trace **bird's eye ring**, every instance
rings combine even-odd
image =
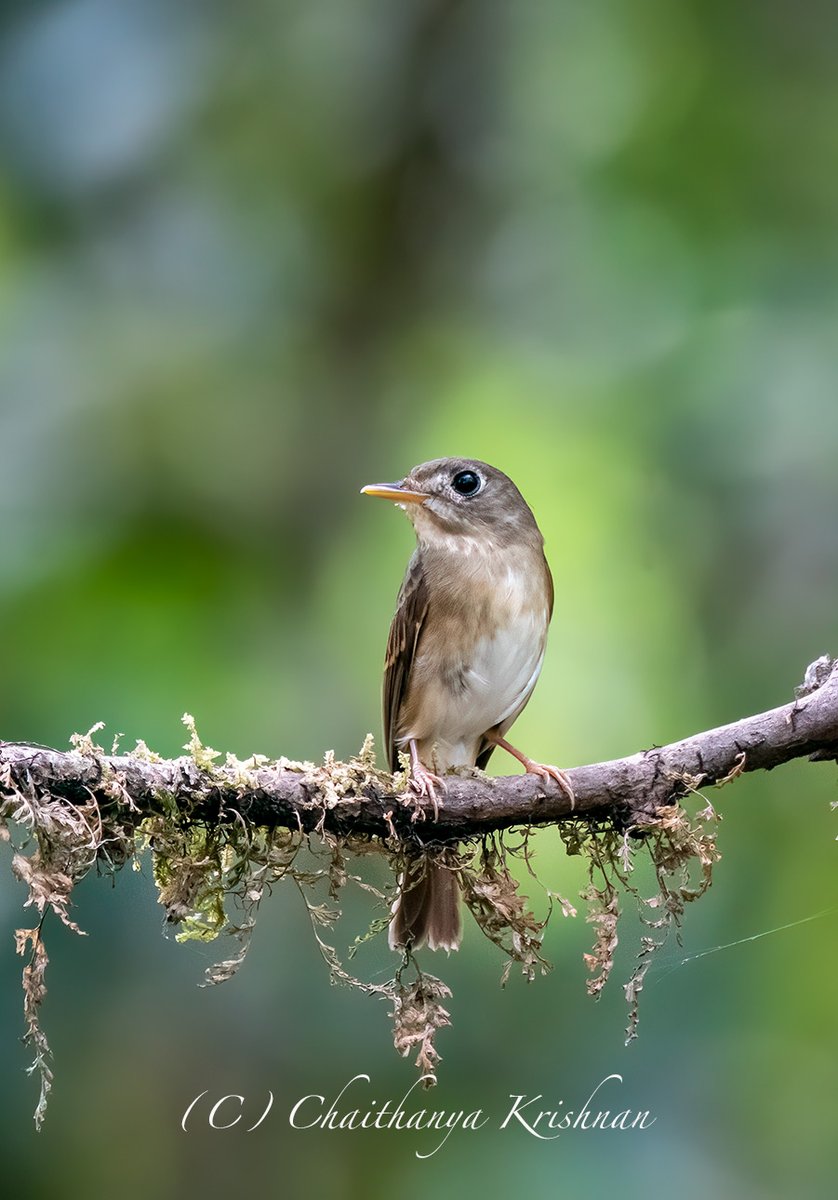
[[[465,470],[456,474],[452,480],[452,486],[455,491],[462,496],[467,497],[473,496],[480,490],[482,483],[481,478],[475,471]]]

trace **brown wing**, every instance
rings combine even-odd
[[[399,593],[396,611],[390,628],[387,646],[383,685],[383,710],[384,740],[391,772],[398,769],[398,752],[395,742],[399,713],[405,697],[418,643],[428,610],[429,592],[425,579],[420,555],[418,549],[411,558]]]
[[[552,617],[554,605],[554,587],[552,575],[545,556],[544,560],[545,580],[547,588],[548,600],[548,625]]]
[[[478,755],[475,766],[484,771],[493,752],[496,747],[493,745],[487,745]]]

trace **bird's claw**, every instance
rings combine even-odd
[[[527,773],[535,774],[544,779],[553,779],[565,794],[570,802],[571,812],[575,807],[575,795],[567,773],[552,765],[539,763],[529,760],[525,765]]]
[[[419,763],[415,763],[412,768],[408,784],[408,793],[413,793],[414,809],[412,820],[417,821],[423,814],[419,801],[423,799],[429,799],[433,807],[435,821],[438,817],[441,802],[435,789],[445,790],[444,780]]]

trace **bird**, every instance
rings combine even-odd
[[[485,768],[496,746],[508,751],[530,772],[557,782],[573,801],[571,783],[561,769],[532,760],[504,737],[531,697],[542,667],[554,598],[553,583],[535,516],[512,480],[500,470],[478,459],[446,457],[416,465],[399,482],[365,485],[361,493],[393,501],[410,518],[418,541],[402,582],[387,642],[383,683],[383,727],[389,769],[398,771],[401,753],[409,757],[407,797],[429,801],[437,818],[445,789],[444,774],[453,768]],[[425,851],[409,855],[389,925],[390,948],[458,950],[462,935],[459,886],[454,870],[442,856]]]

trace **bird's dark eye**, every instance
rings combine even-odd
[[[480,489],[482,480],[479,475],[472,471],[467,470],[457,473],[452,480],[452,486],[456,492],[463,496],[472,496]]]

